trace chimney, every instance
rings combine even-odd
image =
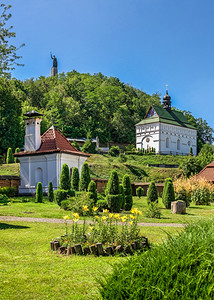
[[[40,129],[41,118],[42,114],[39,113],[33,110],[23,115],[28,118],[25,119],[25,140],[24,151],[28,152],[31,151],[35,151],[39,149],[41,144],[41,140]]]

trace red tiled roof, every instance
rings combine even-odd
[[[51,126],[41,137],[41,144],[40,148],[36,151],[24,152],[20,152],[14,155],[14,156],[35,155],[50,153],[59,152],[69,153],[71,154],[83,156],[90,156],[90,154],[84,153],[80,151],[79,151],[72,145],[70,143],[63,134],[58,131],[54,126]]]
[[[196,178],[197,178],[201,177],[206,179],[208,181],[214,182],[214,161],[212,162],[206,166],[205,167],[205,168],[200,171],[196,176]]]

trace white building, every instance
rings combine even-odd
[[[69,142],[57,129],[52,126],[40,137],[40,130],[41,114],[34,111],[32,111],[24,115],[28,118],[25,121],[26,130],[25,133],[25,142],[24,151],[13,155],[19,158],[20,164],[20,175],[21,183],[19,189],[19,194],[32,194],[36,192],[37,183],[41,182],[43,187],[43,191],[47,193],[49,182],[52,182],[54,190],[58,188],[62,164],[67,163],[71,172],[73,167],[77,167],[81,174],[82,165],[90,155],[76,150]]]
[[[194,126],[190,124],[182,112],[171,109],[171,98],[168,94],[168,90],[167,89],[166,94],[163,98],[163,107],[153,106],[150,107],[144,119],[136,125],[136,149],[146,149],[150,150],[155,147],[156,152],[161,154],[186,155],[190,154],[190,149],[192,146],[193,153],[196,157],[197,153],[197,131]]]

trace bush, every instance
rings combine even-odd
[[[59,190],[55,190],[54,193],[54,199],[59,206],[61,206],[61,202],[67,198],[68,191],[67,190],[57,189]]]
[[[89,184],[91,180],[89,170],[88,164],[86,163],[84,163],[82,167],[80,180],[79,185],[79,190],[82,191],[87,191],[88,187]]]
[[[175,237],[171,237],[165,242],[140,255],[131,257],[123,262],[113,266],[113,272],[110,274],[105,274],[103,280],[100,281],[101,285],[100,291],[102,299],[148,299],[152,300],[167,299],[214,299],[214,291],[213,287],[214,277],[214,255],[214,219],[209,220],[204,220],[185,227],[184,231]]]
[[[14,161],[15,163],[19,163],[19,159],[16,157],[15,156]],[[15,153],[19,153],[20,152],[20,148],[16,148],[15,151]]]
[[[106,201],[107,199],[109,209],[113,212],[119,212],[122,206],[122,197],[120,194],[119,184],[119,180],[117,172],[113,170],[108,181],[106,191]]]
[[[74,167],[72,170],[71,186],[72,189],[76,191],[80,190],[79,189],[79,171],[77,167]]]
[[[96,204],[98,207],[100,212],[101,212],[105,209],[108,209],[108,204],[107,200],[98,200]]]
[[[144,192],[145,191],[141,188],[143,187],[138,187],[136,190],[136,195],[140,198],[143,196]]]
[[[63,204],[65,207],[67,204],[68,209],[74,212],[76,212],[80,215],[84,215],[82,214],[89,215],[89,216],[93,214],[92,209],[94,204],[92,200],[91,201],[90,196],[88,192],[79,192],[78,194],[77,192],[75,197],[71,197],[67,199],[69,202]],[[83,206],[87,206],[89,210],[86,213],[83,209]]]
[[[120,184],[119,187],[119,193],[121,196],[122,199],[121,202],[122,200],[121,209],[125,209],[125,196],[124,189],[122,184]]]
[[[67,211],[68,211],[72,210],[72,203],[71,199],[68,199],[61,201],[61,208]]]
[[[189,207],[191,202],[191,197],[190,197],[185,189],[181,190],[176,194],[175,200],[178,201],[182,201],[186,203],[186,207]]]
[[[162,198],[163,204],[165,200],[164,200],[166,188],[167,186],[167,184],[169,181],[172,182],[172,178],[166,178],[165,181],[163,190],[162,194]]]
[[[191,199],[194,203],[196,205],[210,205],[211,200],[212,202],[213,195],[208,189],[204,187],[205,188],[199,188],[194,191],[192,195]]]
[[[74,190],[68,190],[67,193],[68,196],[73,197],[74,197],[76,193],[75,192]]]
[[[163,198],[163,203],[167,209],[170,209],[171,207],[171,202],[175,201],[175,195],[173,185],[174,184],[170,181],[168,181],[165,191],[164,200]]]
[[[8,196],[9,197],[13,197],[15,194],[15,188],[11,187],[0,187],[0,194],[4,194]]]
[[[122,204],[122,196],[118,194],[119,195],[107,195],[106,197],[108,204],[109,209],[110,207],[111,212],[120,212],[120,211]]]
[[[9,147],[7,151],[7,155],[6,162],[7,164],[14,163],[14,159],[12,149],[10,148]]]
[[[0,194],[0,204],[6,205],[10,202],[6,194]]]
[[[42,183],[40,182],[37,183],[36,196],[36,202],[38,203],[42,203],[43,201],[43,192]]]
[[[120,152],[120,150],[118,146],[112,146],[109,151],[108,154],[114,157],[118,156]]]
[[[152,181],[149,186],[147,193],[147,199],[148,203],[153,202],[157,202],[158,200],[158,195],[157,190],[155,184],[155,183],[156,182]]]
[[[48,200],[51,202],[53,202],[54,199],[53,188],[52,182],[49,182],[48,189]]]
[[[96,153],[96,147],[95,143],[92,143],[91,139],[87,139],[83,146],[81,150],[83,151],[81,152],[89,153],[93,154]]]
[[[94,203],[94,205],[97,201],[97,194],[96,183],[92,180],[91,180],[88,187],[88,191],[90,199],[92,199]]]
[[[148,206],[148,210],[146,212],[146,217],[151,218],[155,218],[160,219],[161,217],[161,212],[159,207],[157,203],[153,202],[150,202]]]
[[[68,165],[66,163],[64,164],[63,165],[61,171],[60,178],[59,189],[64,190],[69,190],[71,186],[70,180],[69,169]]]
[[[127,159],[124,153],[120,153],[119,156],[119,162],[122,163],[127,161]]]
[[[125,174],[123,178],[122,183],[124,191],[125,197],[125,210],[127,211],[131,210],[133,204],[132,191],[131,183],[129,175]]]

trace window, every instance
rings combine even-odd
[[[166,141],[166,148],[169,148],[169,138],[167,136]]]
[[[177,142],[177,150],[180,150],[180,139],[178,139]]]

